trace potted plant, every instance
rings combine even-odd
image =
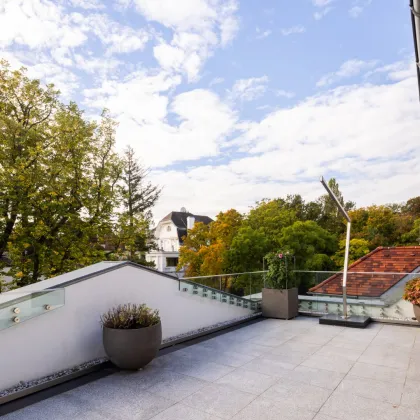
[[[266,281],[265,286],[262,291],[262,313],[264,317],[284,319],[290,319],[298,316],[298,290],[296,286],[296,281],[295,276],[292,270],[293,266],[293,257],[288,253],[277,252],[268,254],[265,258],[268,264],[268,271],[266,275]]]
[[[101,316],[101,323],[103,327],[103,343],[105,351],[110,360],[118,367],[122,369],[130,369],[137,370],[144,367],[153,360],[159,350],[162,339],[162,330],[161,321],[157,310],[152,310],[144,304],[139,305],[133,304],[125,304],[113,308]]]
[[[403,299],[404,299],[412,303],[415,316],[418,322],[420,322],[420,276],[407,282],[405,288]]]

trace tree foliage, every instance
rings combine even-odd
[[[145,254],[154,248],[154,237],[153,232],[150,227],[152,216],[151,210],[159,198],[161,191],[159,187],[151,184],[147,179],[148,171],[139,163],[134,150],[131,146],[127,146],[122,157],[122,171],[119,186],[119,190],[122,200],[122,210],[119,216],[109,239],[112,244],[112,250],[108,255],[114,254],[120,258],[127,258],[132,261],[145,265],[155,265],[146,261]]]
[[[197,224],[190,232],[181,249],[181,256],[179,267],[186,265],[188,275],[192,276],[239,272],[259,271],[266,267],[265,254],[281,249],[293,255],[296,269],[307,271],[341,270],[344,263],[345,235],[346,222],[329,196],[325,195],[313,201],[305,202],[300,195],[290,195],[285,198],[265,199],[259,202],[244,216],[232,210],[219,214],[216,221],[207,226]],[[350,264],[365,255],[378,246],[413,245],[420,245],[420,218],[416,218],[418,198],[409,199],[406,204],[393,204],[356,208],[353,202],[345,201],[336,182],[333,178],[329,183],[330,187],[338,197],[344,208],[349,212],[352,222],[349,260]],[[235,279],[233,286],[239,288],[248,287],[249,279],[245,277]],[[299,279],[304,289],[310,286],[314,279],[302,274]]]
[[[186,276],[193,276],[219,274],[229,272],[229,262],[228,255],[231,248],[232,242],[242,224],[243,216],[235,210],[232,209],[225,212],[220,212],[217,216],[215,221],[208,225],[201,223],[196,223],[193,228],[189,231],[180,250],[180,255],[178,268],[186,267]]]
[[[321,227],[331,232],[338,233],[343,233],[345,229],[345,225],[343,217],[337,208],[337,206],[333,199],[327,194],[326,194],[317,199],[320,206],[320,216],[318,222]],[[331,178],[328,183],[328,185],[340,203],[346,211],[349,211],[355,207],[355,203],[348,201],[346,203],[339,188],[339,184],[336,182],[335,178]]]
[[[294,270],[294,257],[287,252],[278,251],[276,252],[271,252],[265,256],[266,258],[268,266],[268,271],[266,276],[267,286],[274,289],[289,289],[295,286],[296,278]]]
[[[292,225],[283,229],[282,234],[279,240],[279,244],[282,250],[287,251],[296,258],[296,268],[300,269],[315,270],[322,270],[331,269],[332,265],[329,256],[335,252],[337,247],[337,237],[323,228],[313,221],[297,221]]]
[[[364,239],[354,238],[350,240],[349,249],[349,264],[351,264],[365,255],[369,253],[370,249],[369,248],[369,242]],[[337,252],[332,256],[332,260],[336,263],[337,268],[340,268],[344,266],[345,250],[346,240],[342,239],[339,243],[339,248]]]
[[[115,136],[116,124],[106,109],[99,122],[89,121],[75,103],[64,104],[59,101],[59,93],[52,84],[42,87],[39,81],[27,78],[25,69],[11,71],[6,61],[1,61],[0,66],[0,258],[6,254],[12,265],[8,274],[13,277],[17,286],[25,285],[105,259],[106,255],[103,244],[117,232],[125,229],[126,220],[119,213],[120,203],[127,197],[124,193],[124,175],[126,171],[126,162],[115,152]],[[136,235],[145,228],[136,224]],[[150,188],[146,187],[146,203]],[[142,213],[138,207],[134,207],[138,215]],[[136,193],[143,192],[142,187],[138,187]],[[127,223],[134,228],[133,219]]]
[[[271,248],[269,239],[262,231],[252,229],[248,224],[240,228],[232,241],[228,256],[228,265],[231,272],[248,272],[261,270],[263,267],[263,261],[264,257]]]

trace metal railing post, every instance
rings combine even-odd
[[[346,288],[347,282],[348,260],[349,255],[350,237],[351,224],[348,220],[347,227],[346,237],[345,258],[344,263],[343,278],[343,282],[342,286],[343,292],[343,318],[347,318],[348,317],[347,306],[347,293]]]

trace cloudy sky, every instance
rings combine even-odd
[[[26,65],[31,76],[54,83],[60,88],[64,101],[76,100],[89,116],[99,115],[101,108],[108,107],[119,122],[117,137],[118,149],[130,143],[150,170],[151,179],[165,188],[155,212],[157,218],[184,206],[193,213],[213,215],[219,211],[234,207],[243,212],[257,200],[297,193],[309,200],[323,193],[318,176],[337,177],[346,198],[360,205],[401,201],[420,194],[420,107],[416,83],[408,0],[156,0],[0,0],[0,55],[14,66]]]

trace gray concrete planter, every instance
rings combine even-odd
[[[415,316],[418,322],[420,322],[420,305],[417,305],[413,304],[413,308]]]
[[[118,367],[122,369],[126,369],[137,370],[145,366],[152,361],[158,352],[162,341],[162,328],[161,323],[149,327],[136,329],[121,329],[103,328],[103,342],[105,351],[110,360]]]
[[[298,288],[284,289],[272,289],[262,288],[262,313],[263,317],[283,319],[288,319],[295,318],[298,314]]]

